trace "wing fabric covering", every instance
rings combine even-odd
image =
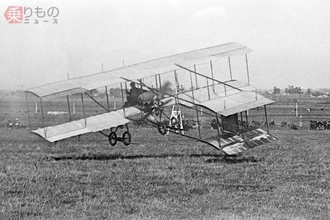
[[[130,122],[126,117],[135,115],[140,113],[140,110],[134,107],[129,107],[131,108],[127,108],[114,111],[74,121],[68,122],[63,124],[41,128],[31,132],[35,133],[39,135],[45,139],[50,142],[54,142],[60,140],[87,133],[101,131],[113,127],[117,127],[117,126],[126,124]]]
[[[238,43],[229,43],[215,46],[174,55],[127,66],[86,76],[75,78],[68,80],[49,84],[29,89],[25,91],[42,98],[53,98],[53,96],[60,96],[69,95],[78,92],[88,91],[110,85],[123,82],[121,77],[129,79],[139,79],[152,76],[179,69],[175,64],[179,64],[185,66],[190,66],[204,62],[207,62],[223,57],[233,56],[250,52],[252,50],[247,47]]]
[[[218,114],[222,115],[227,116],[247,110],[266,105],[273,103],[275,102],[269,99],[258,93],[254,87],[244,82],[233,80],[225,83],[238,89],[235,89],[228,87],[217,93],[212,92],[213,90],[212,86],[196,89],[193,96],[191,92],[187,92],[179,95],[180,100],[181,104],[191,107],[194,105],[199,105],[207,108]],[[214,90],[221,90],[216,87],[224,87],[224,84],[216,84]]]

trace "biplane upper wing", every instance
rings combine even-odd
[[[189,66],[223,57],[234,56],[240,54],[248,53],[252,50],[247,47],[238,43],[228,43],[220,45],[206,48],[178,54],[162,58],[156,59],[111,70],[71,79],[40,86],[26,90],[28,92],[42,98],[53,98],[57,96],[62,96],[87,91],[122,82],[123,78],[132,79],[139,79],[179,69],[175,64],[180,64],[185,66]]]

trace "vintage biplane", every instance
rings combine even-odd
[[[259,94],[254,87],[250,85],[247,54],[252,50],[247,47],[238,43],[229,43],[192,51],[127,66],[86,76],[66,80],[29,89],[25,91],[31,131],[30,108],[29,104],[31,93],[41,105],[42,127],[32,131],[51,143],[92,132],[99,132],[108,137],[110,145],[115,146],[119,141],[128,146],[132,141],[132,137],[129,127],[129,122],[135,122],[138,126],[144,122],[157,129],[161,135],[175,134],[191,138],[222,151],[228,155],[236,155],[248,149],[277,139],[269,133],[269,128],[265,131],[260,128],[250,126],[248,122],[248,109],[264,107],[265,117],[267,122],[266,105],[273,103],[273,101]],[[49,101],[60,97],[67,98],[69,121],[50,126],[45,120],[45,107]],[[74,96],[79,97],[81,105],[81,117],[72,120],[69,97]],[[243,65],[236,67],[247,76],[247,83],[233,78],[234,66],[232,62],[236,59],[242,60]],[[94,115],[87,115],[86,96],[104,110]],[[109,95],[109,88],[119,88],[121,105],[117,104],[118,108],[109,106],[115,97]],[[105,91],[102,103],[92,92],[101,89]],[[193,130],[187,124],[189,119],[196,122]],[[132,87],[129,92],[128,85]],[[213,129],[209,126],[212,122]],[[221,79],[226,76],[227,80]]]

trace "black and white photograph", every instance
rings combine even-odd
[[[0,7],[0,220],[51,220],[130,219],[281,220],[330,220],[330,1],[322,0],[113,0],[46,0],[2,0]]]

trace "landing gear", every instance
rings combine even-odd
[[[159,123],[158,126],[158,130],[160,134],[165,135],[167,132],[167,128],[165,124],[163,123]]]
[[[184,134],[184,130],[182,117],[180,105],[173,105],[172,108],[170,120],[169,127],[174,130],[178,133]]]
[[[108,136],[109,143],[111,146],[115,146],[119,140],[119,142],[123,142],[124,145],[127,146],[131,144],[131,134],[130,134],[128,129],[128,125],[126,123],[126,130],[127,131],[123,132],[122,137],[118,137],[117,133],[116,133],[119,128],[124,129],[124,126],[122,125],[116,127],[114,131],[113,128],[110,128],[110,132]]]
[[[111,146],[115,146],[117,142],[117,134],[115,132],[111,131],[109,134],[108,138],[109,142],[109,143]]]
[[[126,147],[127,146],[131,143],[131,136],[129,132],[127,131],[125,131],[122,136],[122,141]]]
[[[157,116],[159,116],[161,114],[161,110],[158,108],[156,107],[152,109],[152,115]]]

